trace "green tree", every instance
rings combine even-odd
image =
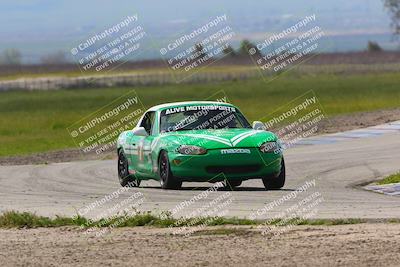
[[[377,42],[369,41],[368,40],[367,50],[370,52],[378,52],[382,51],[382,49]]]
[[[206,58],[207,54],[206,54],[203,46],[201,45],[203,44],[198,43],[200,44],[196,44],[195,47],[195,53],[199,55],[197,58],[200,59]]]
[[[46,55],[41,57],[41,63],[46,64],[62,64],[67,62],[66,56],[64,52],[62,51],[57,51],[57,52]]]
[[[234,49],[229,45],[227,47],[223,49],[223,51],[224,55],[228,55],[233,57],[236,56],[236,53]]]
[[[255,45],[248,40],[247,41],[246,39],[241,42],[239,50],[239,54],[244,55],[261,56],[261,52],[257,49],[256,45]]]
[[[400,34],[400,0],[383,0],[384,4],[384,6],[388,11],[391,17],[391,25],[394,31],[394,34],[397,38]]]
[[[10,49],[8,49],[4,50],[1,56],[0,62],[5,65],[17,65],[21,64],[21,54],[18,49],[12,48]]]

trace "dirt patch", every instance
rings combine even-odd
[[[317,134],[328,133],[333,133],[345,131],[362,128],[373,126],[390,122],[400,120],[400,108],[396,109],[381,110],[368,112],[359,112],[350,114],[334,116],[321,122]]]
[[[316,134],[332,133],[351,130],[361,128],[387,123],[394,121],[400,120],[400,108],[398,109],[382,110],[367,112],[361,112],[343,115],[335,116],[320,122],[318,130]],[[112,152],[99,156],[94,154],[84,155],[77,149],[69,149],[63,150],[41,153],[37,153],[23,156],[0,157],[0,165],[17,165],[38,164],[42,164],[73,161],[116,158],[116,153]]]
[[[40,164],[45,164],[63,162],[77,161],[86,160],[107,159],[116,158],[116,152],[103,153],[101,156],[94,154],[84,154],[78,149],[65,149],[67,150],[49,151],[51,152],[36,153],[28,155],[18,156],[4,157],[0,157],[0,165],[17,165]]]
[[[222,234],[201,233],[187,237],[183,236],[171,235],[170,229],[138,228],[126,228],[114,229],[103,237],[86,236],[81,229],[67,227],[63,228],[15,229],[0,229],[0,261],[7,265],[54,266],[67,266],[71,265],[88,266],[108,265],[137,266],[295,266],[400,266],[400,255],[398,249],[400,245],[400,224],[384,224],[369,224],[330,226],[296,226],[276,238],[263,236],[260,230],[248,227],[240,227],[240,234],[235,234],[235,230]]]

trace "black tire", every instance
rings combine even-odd
[[[118,172],[118,176],[121,186],[126,187],[139,187],[140,185],[140,180],[137,179],[129,174],[129,166],[128,161],[124,154],[122,149],[121,148],[118,152],[118,163],[117,161],[118,169],[117,167]]]
[[[282,159],[281,168],[280,172],[278,176],[270,176],[262,178],[263,183],[265,188],[268,190],[274,190],[279,189],[283,187],[285,183],[285,163],[283,157]]]
[[[168,154],[166,151],[162,151],[159,157],[159,164],[158,169],[160,180],[160,184],[163,189],[177,189],[181,188],[182,184],[182,181],[180,181],[174,178],[170,168],[170,164],[168,156]]]
[[[242,184],[242,180],[225,180],[224,183],[225,187],[229,189],[235,189],[233,188],[238,187]]]

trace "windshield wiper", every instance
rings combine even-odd
[[[178,129],[173,130],[176,131],[188,131],[193,129],[180,128]]]

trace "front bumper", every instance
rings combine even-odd
[[[207,150],[207,154],[201,155],[184,155],[174,152],[168,152],[172,174],[177,178],[183,181],[206,181],[213,182],[222,181],[226,179],[239,180],[243,180],[256,178],[260,178],[266,176],[279,174],[281,168],[282,154],[268,153],[261,153],[258,148],[248,148],[251,153],[239,154],[222,154],[220,149]]]

